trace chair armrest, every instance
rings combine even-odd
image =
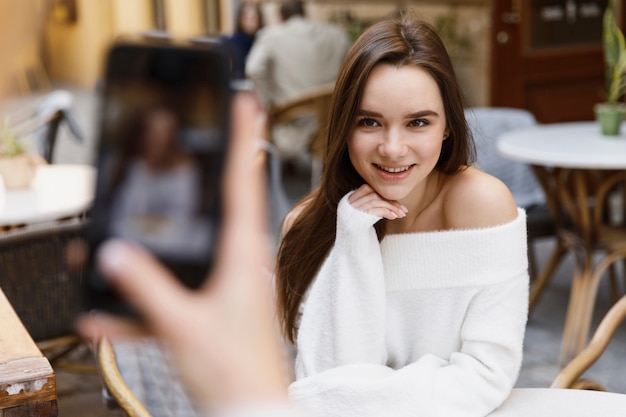
[[[118,367],[114,349],[109,339],[103,338],[98,345],[98,355],[97,353],[98,364],[105,387],[123,411],[130,417],[151,417],[151,415],[131,391],[123,379],[121,375]]]
[[[551,388],[572,388],[581,375],[596,361],[605,350],[617,328],[626,317],[626,294],[609,310],[602,320],[587,347],[570,362],[565,367],[557,376],[551,385]]]

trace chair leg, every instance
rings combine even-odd
[[[68,356],[79,348],[85,346],[85,343],[75,336],[69,336],[36,343],[39,348],[49,361],[54,370],[63,370],[78,373],[97,374],[97,367],[93,364],[83,363],[77,362],[67,359]]]
[[[580,379],[574,383],[571,388],[574,389],[584,390],[603,391],[603,392],[607,391],[605,387],[597,382],[589,379]]]
[[[560,357],[560,362],[563,366],[570,361],[579,353],[583,344],[579,345],[579,341],[582,330],[586,308],[588,305],[588,294],[586,290],[589,284],[591,271],[586,263],[580,263],[576,260],[577,264],[575,267],[574,276],[572,280],[564,327],[562,337]]]
[[[594,268],[592,257],[587,257],[581,265],[575,276],[572,284],[570,304],[568,307],[568,316],[566,319],[566,325],[564,330],[561,359],[562,363],[568,362],[572,357],[580,352],[586,344],[592,320],[597,293],[600,282],[606,271],[612,267],[615,263],[621,260],[626,256],[626,252],[618,251],[605,256]]]

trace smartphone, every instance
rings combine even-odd
[[[133,310],[103,279],[96,266],[95,257],[99,246],[108,239],[118,237],[140,244],[149,250],[182,282],[190,288],[196,288],[204,282],[211,267],[220,222],[222,170],[228,143],[231,93],[229,55],[218,43],[180,43],[169,40],[151,41],[119,41],[111,47],[107,57],[104,81],[100,93],[100,119],[96,166],[97,172],[96,192],[86,237],[89,248],[85,307],[89,310],[102,310],[123,315],[138,316]],[[150,276],[145,276],[145,290],[150,291]]]

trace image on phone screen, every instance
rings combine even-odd
[[[219,225],[221,204],[220,200],[221,174],[227,142],[229,95],[228,66],[221,52],[205,49],[164,46],[118,45],[110,52],[101,103],[101,123],[97,162],[98,176],[95,199],[88,235],[92,254],[102,242],[112,237],[119,237],[143,245],[165,264],[182,282],[195,289],[203,282],[211,265],[211,260]],[[124,312],[125,307],[103,280],[96,268],[92,266],[88,275],[89,307]],[[145,286],[149,289],[149,276]]]

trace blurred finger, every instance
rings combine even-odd
[[[235,98],[233,103],[232,136],[227,163],[224,192],[224,215],[217,267],[226,266],[230,269],[231,275],[238,275],[245,279],[245,272],[233,274],[234,268],[248,268],[261,262],[267,225],[267,210],[265,194],[264,164],[259,163],[258,136],[259,123],[265,115],[255,94],[249,93],[239,93]],[[218,278],[226,275],[218,273]]]
[[[151,254],[141,247],[122,240],[114,239],[105,243],[98,252],[98,266],[107,279],[149,322],[167,326],[170,320],[175,320],[177,310],[185,306],[191,293],[177,281],[167,269],[154,258]]]
[[[232,135],[226,169],[224,199],[226,218],[226,225],[239,224],[245,223],[253,231],[262,230],[262,219],[264,219],[264,201],[262,192],[264,183],[262,165],[258,163],[258,148],[255,143],[258,139],[259,124],[264,116],[260,103],[254,94],[244,92],[238,94],[233,101]],[[250,205],[256,210],[249,210]]]
[[[135,338],[145,336],[149,333],[147,329],[133,321],[128,320],[99,313],[85,313],[77,318],[75,325],[76,330],[81,337],[87,340],[98,341],[105,336],[108,338]]]

